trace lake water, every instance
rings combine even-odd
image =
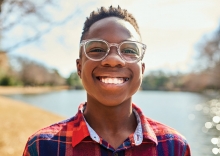
[[[212,136],[202,132],[202,130],[207,119],[201,112],[195,110],[196,105],[203,103],[209,100],[206,96],[200,94],[184,92],[175,92],[153,91],[138,91],[133,97],[134,103],[140,107],[143,111],[145,115],[158,121],[166,124],[174,128],[184,135],[188,141],[191,147],[192,156],[211,156],[213,147],[210,140],[211,140]],[[76,114],[77,110],[79,104],[86,101],[86,92],[83,90],[66,90],[62,91],[41,94],[27,95],[9,95],[10,98],[26,102],[54,113],[66,117],[70,117]]]

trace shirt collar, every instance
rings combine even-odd
[[[142,134],[143,130],[142,132],[141,120],[139,115],[135,109],[133,109],[133,111],[136,117],[137,121],[137,127],[133,135],[134,143],[136,146],[140,145],[142,143],[143,139],[143,132]]]
[[[91,139],[98,143],[100,143],[100,138],[98,135],[90,126],[86,121],[83,115],[83,111],[85,104],[80,104],[77,115],[75,117],[77,121],[75,125],[73,127],[72,142],[72,146],[74,147],[86,137],[90,135]],[[152,140],[154,142],[157,144],[158,144],[156,136],[153,130],[143,114],[140,108],[139,108],[134,104],[132,104],[133,111],[135,114],[137,120],[137,124],[138,124],[133,136],[134,142],[135,145],[137,146],[141,144],[143,140],[143,138]]]
[[[134,113],[136,110],[136,112],[139,116],[140,117],[140,121],[141,125],[142,133],[143,138],[148,139],[154,142],[155,142],[156,146],[158,143],[157,138],[155,133],[152,127],[148,121],[147,120],[147,119],[142,112],[141,109],[134,104],[132,104],[132,107],[134,111],[135,109]]]

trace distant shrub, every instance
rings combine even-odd
[[[6,75],[5,75],[1,77],[0,80],[0,85],[3,86],[13,86],[22,85],[22,82],[18,80],[12,76]]]
[[[143,77],[143,79],[141,87],[144,90],[167,90],[166,85],[169,80],[169,76],[165,75],[166,74],[160,71],[154,71],[156,72],[151,72],[151,73]]]
[[[70,88],[77,89],[83,89],[83,86],[79,77],[77,73],[76,72],[72,72],[74,73],[71,73],[69,77],[68,77],[66,81],[67,83],[70,87]]]

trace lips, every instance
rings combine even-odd
[[[129,78],[117,77],[102,77],[101,76],[97,77],[98,80],[104,83],[109,84],[121,84],[129,80]]]

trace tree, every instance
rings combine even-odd
[[[141,88],[144,90],[166,90],[166,83],[167,83],[169,79],[168,76],[164,75],[166,74],[161,71],[155,71],[153,72],[152,72],[144,77],[142,83]]]
[[[209,84],[205,88],[220,89],[220,23],[218,27],[214,32],[213,32],[204,36],[198,44],[197,46],[200,53],[200,59],[199,63],[200,65],[202,64],[203,66],[202,73],[208,75],[209,79]]]
[[[54,0],[35,0],[37,1],[31,0],[0,0],[0,24],[1,22],[0,29],[0,41],[4,39],[4,38],[9,32],[13,32],[13,30],[17,27],[15,26],[21,25],[25,27],[25,31],[21,36],[23,37],[18,39],[14,36],[15,37],[11,40],[12,44],[8,46],[3,49],[4,51],[9,52],[16,48],[29,43],[35,41],[47,33],[51,31],[51,29],[55,27],[63,24],[70,20],[73,16],[74,14],[72,13],[66,16],[65,18],[61,19],[56,19],[53,14],[54,10],[59,10],[59,6],[58,1]]]
[[[58,18],[54,16],[54,12],[60,9],[59,1],[55,0],[0,0],[0,52],[3,51],[6,53],[10,52],[21,46],[25,45],[29,43],[37,40],[47,33],[51,31],[54,27],[59,26],[69,21],[73,16],[76,11],[66,15],[65,17]],[[34,62],[31,63],[24,59],[19,63],[23,63],[22,70],[15,75],[22,80],[24,80],[24,85],[58,85],[65,84],[65,81],[59,74],[56,70],[50,70],[50,72],[44,67]],[[10,71],[6,71],[2,77],[4,84],[12,84],[10,78],[11,74]],[[2,48],[3,42],[7,37],[9,33],[13,35],[9,37],[10,41]],[[2,66],[1,61],[2,56],[0,54],[0,80],[1,78],[1,70]],[[20,35],[14,35],[13,32],[19,32]],[[22,28],[23,31],[17,31],[18,28]]]
[[[77,73],[78,72],[75,72],[71,73],[69,77],[67,79],[67,83],[71,88],[78,89],[83,89],[83,87],[80,79]]]
[[[15,57],[14,60],[14,64],[10,65],[13,70],[13,77],[18,79],[26,86],[34,86],[47,85],[54,86],[61,85],[65,85],[66,83],[64,78],[60,76],[60,75],[56,69],[49,69],[47,68],[43,65],[35,61],[29,60],[25,58],[21,57]]]

